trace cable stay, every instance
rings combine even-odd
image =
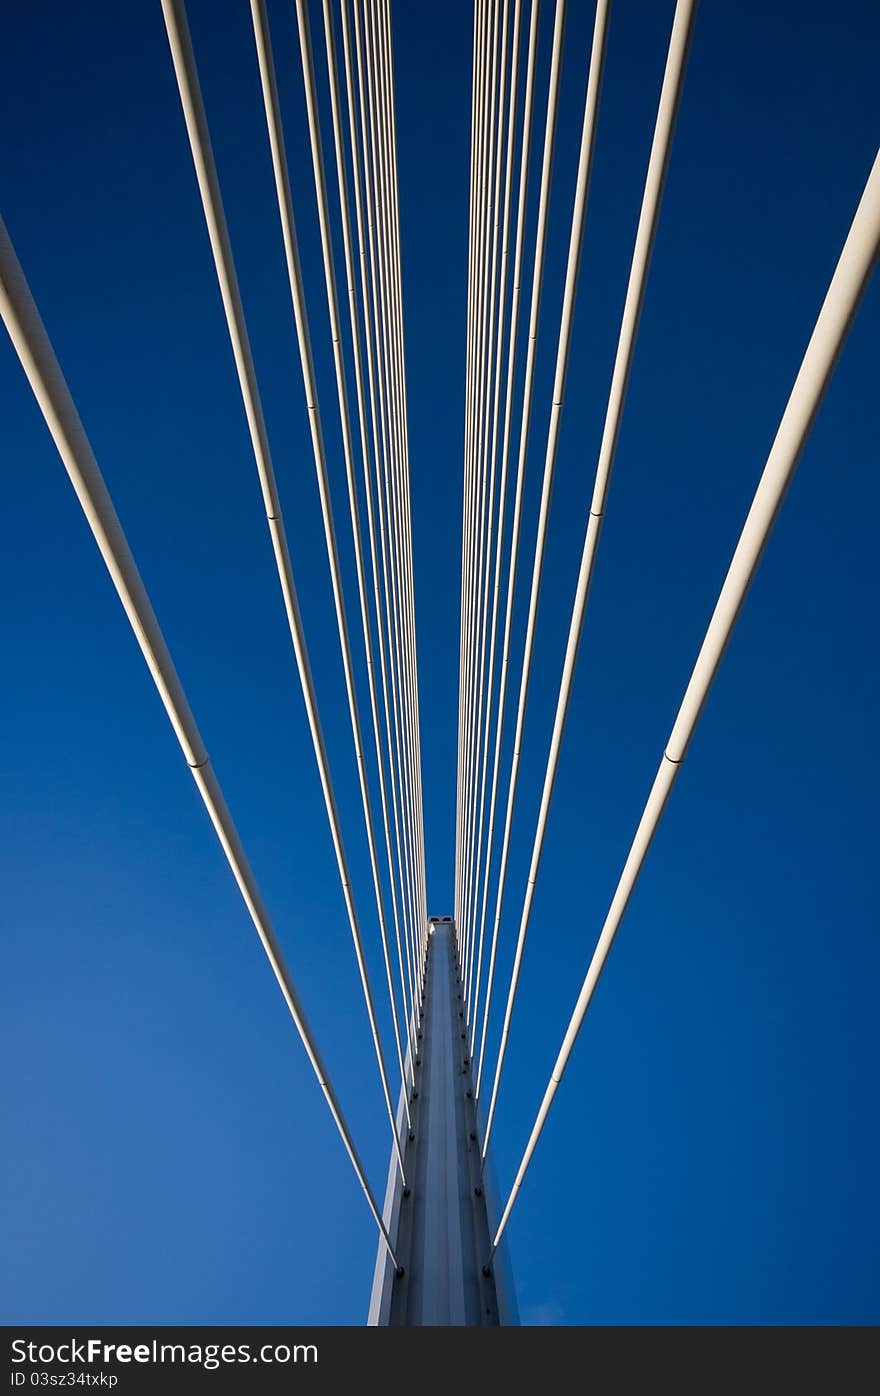
[[[135,561],[61,369],[33,299],[4,224],[0,218],[0,313],[129,621],[184,756],[284,998],[394,1268],[399,1269],[392,1244],[293,981],[259,890]]]
[[[492,667],[486,670],[487,657],[488,607],[491,577],[492,543],[496,530],[494,520],[497,453],[497,429],[500,380],[498,374],[503,343],[504,280],[497,294],[499,236],[501,232],[501,196],[503,140],[505,112],[508,24],[508,7],[505,0],[503,11],[498,85],[494,175],[492,189],[492,246],[489,274],[488,328],[486,341],[482,449],[488,481],[485,522],[481,543],[481,577],[475,599],[478,610],[479,657],[476,674],[475,696],[476,706],[472,817],[473,828],[468,896],[468,920],[472,927],[468,974],[467,1017],[471,1042],[477,1009],[482,961],[482,939],[477,932],[476,898],[480,880],[483,818],[485,803]],[[513,130],[513,94],[511,90],[510,126]],[[499,492],[499,506],[504,503]],[[506,241],[506,228],[501,242]],[[493,373],[493,342],[495,367]]]
[[[0,314],[124,610],[380,1235],[369,1323],[494,1325],[516,1321],[505,1233],[618,932],[880,250],[880,152],[877,153],[780,420],[501,1212],[495,1215],[487,1163],[608,495],[685,78],[698,0],[675,1],[591,491],[496,1056],[488,1052],[514,826],[602,90],[611,0],[596,0],[589,52],[577,56],[578,104],[584,92],[542,471],[532,543],[525,514],[559,122],[567,0],[545,13],[545,44],[541,43],[541,0],[473,0],[466,304],[463,330],[460,577],[453,916],[428,916],[417,623],[392,0],[320,0],[321,25],[312,35],[309,0],[294,0],[311,175],[307,197],[292,182],[266,0],[249,0],[287,283],[288,282],[400,1087],[394,1102],[276,477],[184,0],[161,0],[179,97],[293,651],[392,1142],[385,1202],[379,1207],[148,595],[53,347],[0,218]],[[324,287],[317,321],[304,284],[296,222],[311,214],[313,191]],[[333,443],[341,444],[348,516],[341,545],[333,512]],[[322,418],[317,323],[332,353],[335,406]],[[353,639],[340,550],[351,531],[360,636]],[[372,736],[364,737],[357,677],[362,643]],[[522,600],[525,619],[512,666],[514,606]]]
[[[165,22],[208,231],[258,471],[307,714],[375,1052],[398,1165],[403,1176],[404,1164],[365,960],[363,945],[318,707],[283,524],[274,471],[228,233],[183,0],[162,0]],[[311,424],[317,421],[316,409],[309,411]],[[316,459],[323,453],[315,449]]]
[[[384,155],[372,26],[365,22],[362,36],[356,8],[354,11],[364,149],[369,151],[369,161],[365,155],[371,235],[370,244],[380,412],[383,423],[382,482],[378,493],[381,539],[387,552],[386,583],[392,707],[395,717],[395,742],[399,775],[400,825],[403,840],[407,903],[409,908],[409,942],[416,1009],[421,1003],[420,945],[422,934],[414,797],[414,749],[411,732],[411,710],[407,702],[405,592],[405,574],[402,553],[403,526],[399,509],[397,472],[400,468],[400,413],[394,357],[395,346],[392,302],[392,272],[387,203],[387,170]]]
[[[390,759],[391,792],[402,916],[405,922],[404,943],[409,991],[409,1019],[412,1023],[418,1013],[418,963],[413,962],[413,913],[411,867],[405,833],[405,798],[401,751],[401,721],[397,693],[397,650],[391,586],[390,537],[386,524],[386,507],[381,476],[387,475],[388,428],[381,305],[377,280],[376,226],[372,202],[372,162],[370,158],[370,128],[367,120],[365,88],[359,30],[356,63],[358,70],[358,106],[363,147],[363,203],[358,168],[359,138],[353,84],[353,53],[345,7],[341,7],[346,83],[355,173],[355,199],[367,362],[367,375],[373,431],[373,453],[376,464],[376,516],[379,521],[379,553],[384,604],[379,630],[384,637],[380,650],[384,713],[387,733],[393,733],[394,743]]]
[[[532,273],[532,289],[519,445],[518,476],[524,476],[528,442],[535,369],[549,206],[559,89],[562,66],[562,50],[566,13],[565,0],[557,0],[553,26],[553,43],[550,60],[550,74],[547,101],[534,259]],[[510,840],[522,728],[523,695],[521,690],[516,732],[499,869],[492,939],[497,944]],[[515,562],[512,555],[510,577],[514,576]],[[512,610],[513,594],[511,586],[509,601]]]
[[[390,588],[384,516],[379,471],[387,449],[386,428],[380,364],[381,342],[372,307],[379,304],[375,280],[374,225],[372,217],[365,214],[364,201],[369,199],[369,178],[366,157],[359,154],[361,148],[354,88],[352,47],[346,5],[341,6],[344,64],[358,242],[358,254],[367,366],[366,386],[370,407],[376,497],[375,508],[373,501],[374,484],[369,467],[369,451],[364,452],[365,484],[380,661],[380,672],[385,730],[387,735],[389,776],[397,872],[396,883],[399,893],[409,1001],[407,1024],[411,1061],[414,1057],[412,1027],[417,1011],[417,992],[412,959],[411,910],[408,893],[406,854],[402,831],[402,801],[398,713],[391,685],[393,638],[390,610]],[[362,81],[359,75],[361,129],[368,140]],[[398,933],[398,958],[403,978],[400,938]],[[365,232],[366,224],[369,228],[369,267]],[[366,193],[361,195],[361,166]],[[356,366],[361,361],[356,347]],[[377,516],[379,527],[378,548],[376,526]]]
[[[384,911],[353,674],[347,624],[335,534],[307,309],[300,265],[295,222],[271,44],[264,0],[252,0],[251,7],[284,246],[292,299],[317,477],[349,710],[391,1008],[397,1053],[402,1081],[406,1080],[399,1030]],[[358,575],[368,672],[371,674],[369,626],[366,608],[351,447],[343,378],[339,390],[352,527],[358,559]],[[341,366],[341,344],[330,310],[337,374]],[[326,207],[322,217],[322,244],[326,216]],[[327,278],[333,278],[332,264]]]
[[[511,307],[503,438],[501,457],[501,492],[504,496],[508,469],[524,240],[526,200],[529,171],[536,54],[540,0],[532,0],[522,127],[516,237],[511,297]],[[508,586],[501,665],[499,674],[493,769],[486,840],[487,847],[481,904],[480,935],[484,933],[490,876],[506,690],[506,683],[524,479],[524,458],[521,458],[515,484],[508,572]],[[492,934],[475,1094],[479,1094],[494,975],[498,936],[497,923]],[[492,625],[494,645],[501,577],[502,529],[500,524],[497,543]]]
[[[878,152],[793,386],[674,723],[546,1089],[493,1240],[492,1255],[501,1240],[616,935],[687,751],[755,573],[880,251],[880,156]]]
[[[387,687],[385,654],[372,492],[372,481],[358,310],[351,223],[346,174],[345,150],[332,13],[330,0],[322,0],[322,6],[333,128],[338,192],[341,216],[351,339],[354,364],[359,429],[371,564],[371,572],[383,695]],[[368,611],[365,597],[363,553],[356,494],[351,489],[353,533],[357,558],[372,718],[378,769],[384,833],[400,983],[410,1063],[414,1060],[415,1050],[412,1035],[412,1004],[406,1012],[407,985],[402,948],[394,858],[388,809],[388,789],[386,784]],[[357,126],[349,131],[356,198],[360,202],[359,159],[356,148]],[[391,731],[386,699],[386,752],[390,763],[392,759]]]
[[[498,611],[507,489],[507,455],[502,453],[499,476],[497,523],[495,527],[495,555],[491,570],[493,601],[484,698],[486,713],[483,736],[480,807],[477,825],[478,851],[477,866],[472,893],[477,941],[477,954],[474,1003],[469,1016],[471,1057],[475,1050],[485,931],[486,901],[491,845],[487,840],[482,897],[480,893],[480,865],[483,843],[486,785],[492,714]],[[515,1],[511,47],[511,74],[504,185],[504,210],[501,223],[501,263],[498,282],[498,322],[492,415],[491,461],[494,472],[497,451],[506,305],[506,289],[509,266],[509,230],[516,131],[517,91],[522,2]],[[490,530],[486,549],[491,553],[493,518],[490,514]],[[485,606],[488,602],[490,574],[487,568]]]
[[[671,35],[624,308],[598,472],[607,491],[611,454],[616,443],[655,234],[696,9],[696,0],[678,0]],[[512,801],[527,698],[546,537],[572,329],[607,25],[608,6],[601,0],[597,7],[573,218],[548,435],[522,676],[508,811],[512,811]],[[558,712],[520,923],[493,1082],[484,1143],[484,1158],[492,1126],[522,961],[564,721]],[[567,654],[564,704],[566,712],[577,646],[577,640]],[[591,512],[587,531],[591,538],[590,574],[598,527]],[[578,627],[578,639],[586,602],[585,592]],[[608,458],[602,453],[608,441]]]

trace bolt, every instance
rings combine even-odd
[[[478,1198],[482,1196],[482,1189],[479,1185],[474,1188],[474,1195]]]
[[[469,1099],[473,1098],[472,1097],[472,1093],[471,1089],[467,1089],[466,1093],[466,1097]]]
[[[475,1131],[471,1131],[469,1137],[471,1141],[477,1141],[477,1135]]]
[[[466,1033],[462,1031],[460,1035],[462,1041],[466,1039]]]
[[[414,1142],[415,1138],[415,1131],[411,1129],[408,1136],[410,1142]]]
[[[483,1276],[487,1278],[491,1278],[492,1273],[491,1266],[487,1263],[482,1266],[482,1272]]]
[[[415,1101],[418,1097],[418,1091],[414,1089],[411,1096],[411,1100]]]
[[[404,1198],[408,1198],[411,1194],[411,1190],[409,1186],[404,1186],[402,1194]]]
[[[398,1265],[396,1269],[396,1277],[400,1279],[404,1277],[405,1273],[405,1269],[402,1265]]]

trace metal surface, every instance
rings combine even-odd
[[[481,1160],[454,922],[449,918],[434,918],[429,927],[424,1011],[419,1027],[419,1057],[415,1072],[416,1085],[411,1107],[412,1123],[405,1159],[410,1189],[403,1189],[392,1158],[383,1217],[404,1274],[398,1276],[383,1247],[377,1256],[368,1323],[381,1326],[494,1326],[518,1321],[506,1258],[499,1254],[488,1275],[484,1271],[491,1236],[485,1189],[480,1177]],[[403,1119],[402,1101],[397,1118]]]

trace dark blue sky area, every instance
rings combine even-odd
[[[871,285],[806,451],[597,996],[508,1232],[523,1318],[528,1322],[877,1322],[880,1253],[876,865],[880,285]],[[2,1027],[6,1143],[0,1163],[5,1322],[363,1322],[375,1252],[373,1225],[117,601],[11,347],[0,341]],[[390,1146],[347,926],[158,0],[134,5],[48,1],[10,7],[0,45],[0,189],[5,217],[138,561],[376,1188],[383,1189]],[[874,1],[705,3],[698,15],[495,1129],[495,1166],[505,1188],[517,1163],[713,604],[878,144],[880,11]],[[430,910],[452,911],[469,131],[471,7],[394,1],[401,199]],[[248,5],[191,0],[190,17],[377,996],[381,960]],[[493,1042],[497,1039],[673,5],[619,0],[613,8],[504,924]],[[572,0],[566,51],[524,527],[531,556],[594,7]],[[270,4],[347,591],[356,602],[293,4]],[[545,3],[539,57],[544,92],[553,6]],[[520,588],[513,655],[521,653],[525,596]]]

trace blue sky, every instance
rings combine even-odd
[[[877,1322],[877,284],[870,286],[661,828],[508,1231],[522,1317],[533,1322]],[[60,463],[8,342],[0,343],[0,778],[4,974],[0,1015],[7,1145],[0,1162],[5,1322],[362,1322],[375,1252],[374,1228]],[[360,990],[158,3],[18,6],[0,49],[2,209],[140,566],[374,1183],[383,1188],[389,1147]],[[740,527],[877,147],[880,14],[873,3],[704,5],[698,16],[494,1134],[502,1186],[511,1179]],[[429,909],[452,910],[471,28],[469,5],[394,4]],[[378,989],[380,954],[248,6],[192,0],[189,11],[358,898]],[[621,0],[613,7],[501,948],[504,985],[515,933],[673,5]],[[593,6],[570,4],[524,530],[533,541]],[[353,569],[292,4],[270,3],[348,596],[355,602]],[[541,18],[540,72],[545,83],[552,6]],[[513,643],[521,648],[525,597],[520,594]]]

